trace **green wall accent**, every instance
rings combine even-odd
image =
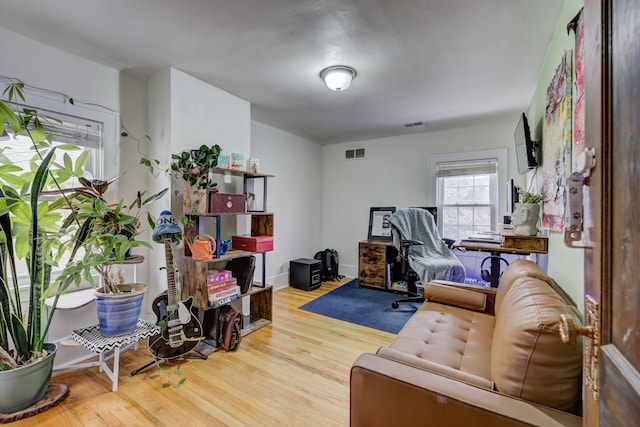
[[[548,87],[565,51],[570,50],[575,53],[575,37],[573,32],[568,33],[566,26],[575,16],[583,6],[583,0],[565,0],[563,8],[554,33],[544,62],[541,68],[537,86],[527,112],[533,139],[538,141],[542,140],[542,124],[545,111],[546,93]],[[574,300],[580,309],[583,310],[584,283],[584,251],[580,249],[569,249],[564,243],[562,233],[549,232],[548,274],[556,280]],[[540,172],[535,177],[534,189],[540,190],[541,185]],[[527,178],[529,182],[534,174],[530,172]]]

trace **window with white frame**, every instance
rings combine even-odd
[[[499,205],[505,203],[499,199],[499,183],[506,175],[506,149],[477,152],[431,156],[431,168],[433,172],[435,185],[435,198],[438,209],[438,225],[439,231],[443,237],[459,240],[485,232],[489,232],[497,228]]]
[[[71,145],[79,148],[75,150],[65,150],[65,154],[69,155],[74,163],[82,153],[88,152],[88,159],[85,165],[85,171],[98,179],[105,179],[105,168],[111,174],[117,165],[113,160],[111,166],[105,159],[113,159],[116,145],[117,125],[117,113],[101,108],[89,105],[70,105],[63,100],[48,96],[38,92],[31,93],[25,90],[27,100],[31,102],[29,106],[21,105],[20,108],[31,108],[37,111],[40,117],[54,117],[56,120],[46,120],[43,124],[53,146]],[[0,153],[15,165],[28,169],[34,153],[33,144],[30,138],[26,135],[13,135],[9,126],[5,125],[5,132],[2,136],[0,144]],[[26,265],[16,265],[20,283],[27,281],[27,270]],[[60,157],[57,161],[63,161]]]

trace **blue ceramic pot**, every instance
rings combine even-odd
[[[124,292],[117,294],[107,294],[97,291],[96,298],[98,317],[100,328],[100,333],[105,336],[113,336],[125,334],[132,332],[137,326],[142,303],[144,295],[147,290],[147,285],[141,284],[124,284],[117,286]]]

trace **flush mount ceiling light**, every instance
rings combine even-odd
[[[342,66],[331,66],[321,71],[320,76],[330,90],[337,91],[342,91],[348,88],[355,77],[357,73],[352,67]]]

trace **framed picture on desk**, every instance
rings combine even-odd
[[[390,216],[395,212],[395,207],[372,207],[370,210],[370,216],[368,234],[368,240],[392,240],[391,229],[389,221]]]

